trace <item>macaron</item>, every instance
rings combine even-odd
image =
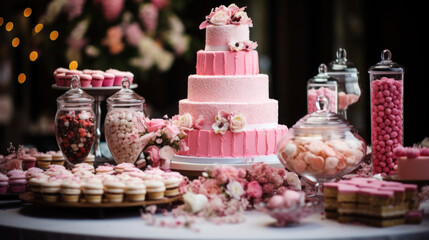
[[[97,73],[95,73],[90,76],[92,76],[92,80],[91,83],[92,87],[101,87],[103,86],[104,78],[105,78],[103,74]]]
[[[104,191],[106,198],[108,202],[122,202],[123,200],[125,189],[125,184],[121,181],[117,179],[115,180],[108,180],[103,183],[104,185]]]
[[[43,199],[44,200],[48,202],[57,202],[59,197],[59,193],[61,188],[61,183],[63,182],[59,179],[55,177],[51,177],[42,183],[41,188],[42,195]]]
[[[46,169],[48,168],[52,161],[52,155],[48,154],[40,153],[41,154],[37,154],[33,157],[36,157],[37,163],[37,165],[39,168]]]
[[[61,186],[60,192],[61,196],[61,200],[65,202],[78,202],[81,191],[81,182],[79,178],[77,177],[70,177],[72,178],[67,178],[62,181]]]
[[[38,173],[40,174],[35,174],[29,181],[30,190],[33,192],[35,199],[41,199],[42,197],[42,184],[46,182],[48,179],[50,177],[43,173]]]
[[[9,178],[4,174],[0,173],[0,194],[4,194],[7,193],[8,186],[9,182]]]
[[[52,160],[51,164],[55,165],[59,165],[63,166],[65,162],[65,159],[62,153],[61,152],[58,152],[51,154],[52,158]]]
[[[164,197],[164,193],[166,189],[164,183],[165,182],[154,180],[148,180],[150,181],[145,181],[146,189],[148,194],[148,198],[152,200],[156,200],[163,199]]]
[[[168,197],[173,197],[179,195],[179,186],[182,180],[182,179],[175,177],[172,177],[164,179],[165,188],[166,188],[165,192],[165,196]]]
[[[101,86],[108,87],[109,87],[113,85],[115,77],[115,75],[111,73],[105,72],[104,74],[103,72],[104,78],[103,85]]]
[[[94,176],[94,177],[89,178],[85,179],[82,185],[82,191],[84,195],[86,202],[91,203],[99,203],[102,201],[102,197],[104,192],[104,187],[102,181]]]
[[[21,170],[22,171],[14,171],[9,177],[9,188],[12,193],[20,193],[25,192],[27,184],[25,172]]]
[[[33,167],[35,167],[36,163],[36,158],[30,155],[24,155],[19,158],[22,160],[23,167],[23,170],[25,170],[29,169]]]
[[[127,201],[135,202],[136,201],[144,201],[145,199],[146,191],[146,187],[143,181],[144,180],[142,180],[138,178],[133,178],[126,182],[126,188],[125,193]]]
[[[80,79],[80,83],[81,87],[89,87],[91,86],[92,76],[88,74],[81,74],[79,79]]]

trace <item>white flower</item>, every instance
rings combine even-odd
[[[227,24],[229,19],[230,19],[230,16],[228,16],[227,12],[223,11],[217,11],[210,19],[210,23],[216,25],[225,25]]]
[[[234,132],[241,132],[243,131],[246,124],[246,119],[244,115],[240,114],[236,115],[231,116],[230,125],[229,124],[229,129]]]
[[[242,42],[237,42],[231,41],[230,43],[229,41],[229,46],[231,51],[239,51],[243,50],[244,46],[244,43]]]
[[[159,155],[161,159],[170,160],[171,160],[171,159],[174,155],[174,151],[172,147],[169,146],[165,146],[161,148],[159,152]]]
[[[242,186],[239,182],[235,181],[232,181],[228,183],[226,187],[227,187],[226,193],[233,198],[237,199],[241,199],[240,198],[245,192]]]
[[[184,210],[191,212],[195,214],[195,213],[199,212],[204,209],[208,202],[208,200],[206,196],[202,194],[196,194],[191,191],[189,191],[183,195],[184,205]]]
[[[225,118],[224,121],[215,121],[217,122],[213,123],[212,128],[215,132],[216,133],[226,134],[224,133],[228,130],[229,126],[229,123]]]
[[[193,126],[193,118],[191,114],[187,113],[180,115],[177,116],[177,119],[173,120],[172,123],[174,125],[177,127],[182,130],[191,130]]]

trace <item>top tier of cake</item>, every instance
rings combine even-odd
[[[230,51],[230,45],[239,42],[245,42],[249,41],[249,26],[245,25],[226,25],[218,26],[214,25],[210,25],[206,27],[206,31],[205,50],[208,51]]]

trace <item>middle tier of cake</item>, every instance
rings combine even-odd
[[[247,123],[245,129],[263,128],[276,126],[278,122],[278,101],[273,99],[268,99],[258,102],[199,102],[191,101],[187,99],[179,100],[179,114],[189,113],[194,119],[203,118],[203,122],[201,125],[202,129],[212,129],[212,125],[215,121],[216,117],[220,111],[244,115]]]
[[[212,76],[190,75],[188,79],[188,100],[196,102],[262,102],[269,99],[269,83],[268,76],[264,74],[260,74],[256,75],[226,76]]]

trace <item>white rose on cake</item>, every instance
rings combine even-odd
[[[231,118],[229,126],[230,130],[234,132],[241,132],[243,131],[246,124],[246,119],[244,115],[240,114],[236,115],[232,115]]]

